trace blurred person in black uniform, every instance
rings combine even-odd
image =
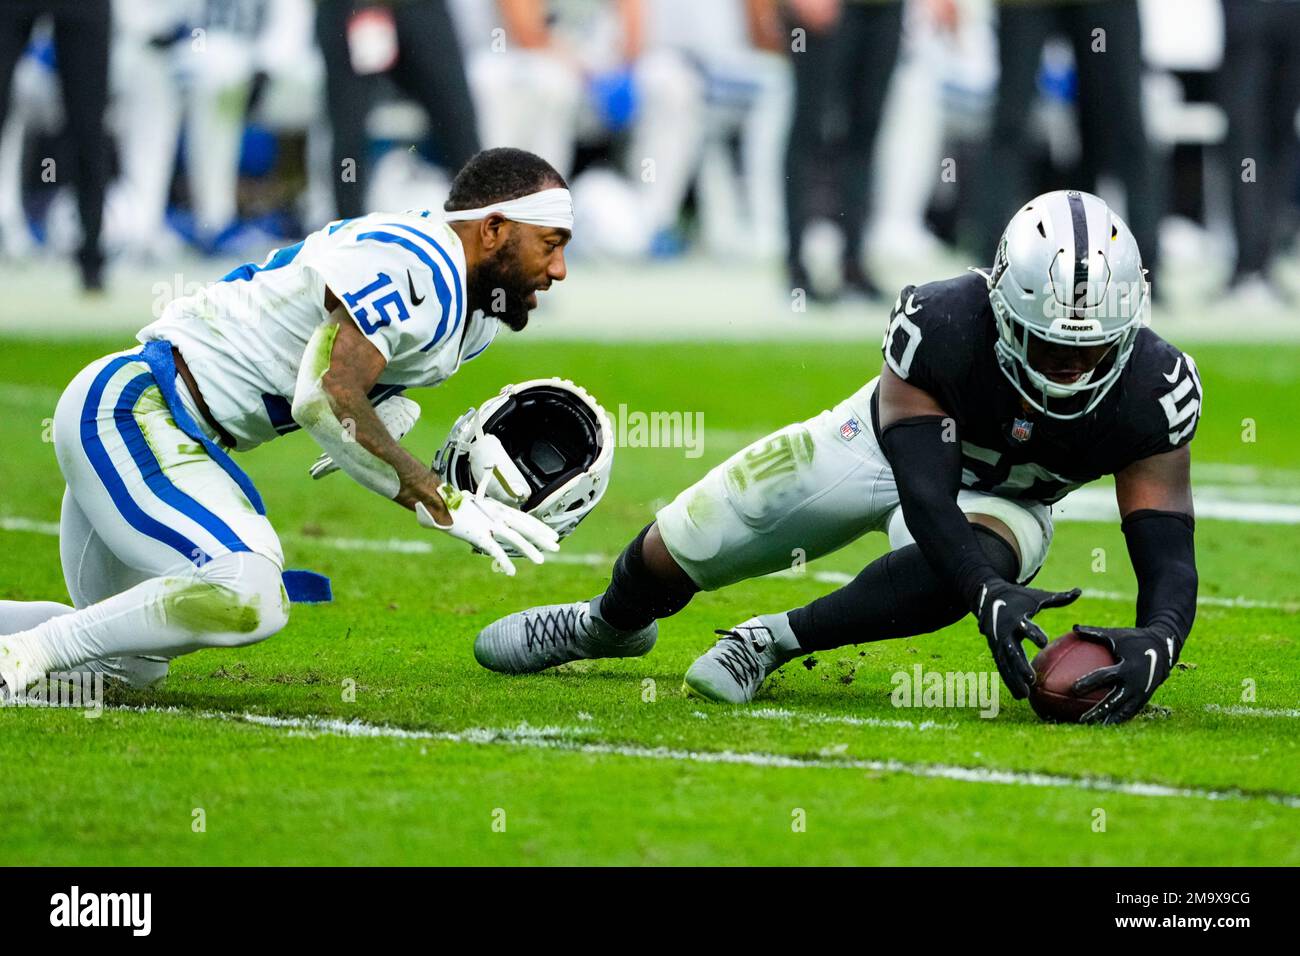
[[[1268,269],[1283,239],[1282,227],[1290,218],[1283,211],[1293,201],[1298,159],[1297,112],[1300,108],[1300,3],[1295,0],[1224,0],[1226,39],[1223,64],[1219,79],[1219,99],[1229,121],[1226,145],[1233,203],[1233,225],[1238,250],[1236,266],[1228,289],[1230,295],[1281,303],[1279,289],[1268,280]],[[1250,175],[1242,164],[1252,159]]]
[[[1161,290],[1155,278],[1158,256],[1158,226],[1161,213],[1160,181],[1145,130],[1141,94],[1143,65],[1137,0],[997,0],[1000,79],[989,146],[978,177],[977,232],[973,239],[979,250],[994,249],[1003,226],[1028,195],[1067,184],[1063,182],[1027,183],[1032,110],[1044,44],[1051,35],[1064,35],[1073,49],[1077,75],[1077,104],[1082,150],[1081,182],[1093,184],[1100,173],[1115,176],[1125,188],[1126,217],[1146,261],[1154,296]]]
[[[13,71],[26,46],[38,16],[52,16],[56,64],[61,83],[66,122],[65,137],[72,159],[82,237],[78,257],[83,287],[91,292],[102,288],[103,255],[100,244],[108,155],[103,118],[107,108],[109,63],[110,7],[108,0],[3,0],[0,4],[0,128],[6,120]],[[62,181],[55,166],[56,181]]]
[[[902,25],[902,0],[784,0],[788,29],[804,31],[790,36],[795,84],[795,104],[786,156],[787,262],[790,286],[817,300],[827,296],[813,287],[800,260],[801,241],[807,223],[816,214],[815,187],[819,174],[829,178],[831,212],[840,226],[845,240],[842,266],[845,290],[878,299],[880,292],[864,268],[863,247],[874,146],[889,82],[897,59]]]
[[[430,132],[448,169],[458,169],[480,150],[477,125],[458,40],[444,0],[319,0],[317,34],[326,67],[327,106],[333,131],[333,170],[337,215],[346,218],[363,214],[367,161],[366,118],[373,99],[376,74],[388,73],[399,88],[422,106],[428,118]]]

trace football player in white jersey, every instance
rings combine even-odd
[[[500,323],[522,330],[540,292],[566,276],[564,253],[574,218],[566,182],[544,159],[517,149],[494,149],[475,155],[457,175],[442,213],[417,210],[335,222],[258,264],[241,266],[197,295],[178,300],[137,336],[142,346],[104,357],[82,370],[63,393],[55,413],[55,450],[67,486],[61,514],[60,552],[71,603],[0,601],[0,694],[20,694],[47,674],[94,670],[142,687],[165,675],[169,658],[205,647],[244,645],[264,639],[286,626],[291,598],[323,599],[328,582],[300,571],[285,574],[282,549],[255,487],[230,457],[301,426],[326,452],[313,473],[341,469],[360,484],[414,512],[421,525],[465,541],[515,573],[505,549],[541,564],[544,551],[558,550],[558,535],[540,520],[488,497],[459,492],[398,444],[419,412],[414,403],[396,396],[404,387],[437,386],[490,344]]]

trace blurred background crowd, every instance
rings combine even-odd
[[[440,208],[455,168],[483,146],[513,145],[542,154],[569,179],[578,211],[574,256],[636,263],[680,257],[768,263],[814,302],[877,294],[870,267],[875,251],[922,258],[944,248],[988,264],[1002,225],[1027,196],[1065,185],[1097,191],[1124,211],[1144,251],[1159,298],[1162,259],[1186,251],[1224,263],[1221,296],[1285,309],[1290,293],[1273,266],[1294,253],[1300,180],[1300,0],[300,0],[3,0],[0,4],[0,259],[74,258],[86,289],[100,289],[117,268],[166,263],[181,255],[259,258],[282,241],[369,209]]]

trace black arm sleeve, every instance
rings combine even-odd
[[[1194,537],[1194,518],[1184,513],[1143,509],[1130,514],[1121,522],[1130,557],[1138,582],[1136,625],[1140,627],[1159,627],[1171,631],[1180,649],[1191,630],[1195,618],[1198,577],[1195,564]]]
[[[907,526],[924,556],[936,572],[953,584],[967,608],[975,608],[981,585],[992,579],[1003,580],[990,564],[968,520],[956,503],[961,473],[961,446],[955,435],[955,423],[950,419],[935,415],[907,418],[889,425],[881,433],[881,445],[893,469]]]

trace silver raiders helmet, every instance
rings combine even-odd
[[[1128,362],[1141,326],[1149,323],[1149,285],[1135,238],[1125,223],[1097,195],[1061,190],[1035,197],[1013,216],[1000,241],[993,270],[986,278],[998,333],[995,349],[1001,370],[1030,405],[1052,418],[1074,419],[1093,411],[1119,378]],[[1107,346],[1103,358],[1086,374],[1067,384],[1053,381],[1033,367],[1029,354],[1035,339],[1048,346]]]

